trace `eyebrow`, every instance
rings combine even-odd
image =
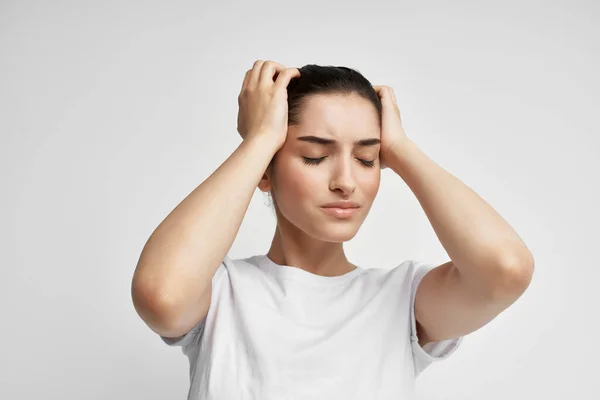
[[[334,139],[330,139],[314,136],[302,136],[297,138],[297,140],[327,146],[336,146],[338,142]],[[380,139],[376,138],[370,138],[366,139],[363,139],[352,142],[354,146],[359,146],[364,147],[376,145],[380,143]]]

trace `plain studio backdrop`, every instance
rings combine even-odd
[[[600,388],[597,372],[600,304],[598,246],[600,164],[598,153],[600,6],[594,1],[511,1],[497,2],[393,1],[209,2],[191,1],[0,1],[1,254],[1,302],[0,399],[185,399],[189,386],[188,361],[178,348],[169,348],[138,316],[131,301],[131,279],[144,244],[160,221],[233,152],[242,140],[236,131],[237,99],[245,71],[258,59],[270,59],[295,68],[309,63],[352,67],[364,74],[372,83],[394,87],[406,132],[427,155],[482,196],[515,228],[535,257],[536,269],[530,288],[515,304],[481,329],[469,335],[451,358],[431,366],[416,380],[420,399],[598,399]],[[449,259],[412,191],[392,170],[383,170],[380,191],[368,217],[356,236],[345,245],[350,260],[363,267],[392,268],[407,258],[442,263]],[[276,224],[266,196],[257,189],[229,255],[236,258],[267,252]]]

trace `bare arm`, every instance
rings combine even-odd
[[[154,231],[145,245],[137,265],[132,282],[132,296],[134,305],[139,315],[152,330],[165,337],[178,337],[188,332],[206,316],[210,307],[213,277],[234,241],[253,194],[274,155],[285,142],[288,128],[288,108],[286,88],[291,79],[300,75],[299,70],[271,61],[257,60],[251,69],[246,72],[239,97],[238,131],[244,140],[225,162],[177,206]]]
[[[161,223],[151,235],[144,247],[137,265],[132,282],[132,296],[135,308],[140,316],[152,330],[164,336],[171,337],[181,336],[193,328],[207,314],[210,303],[212,278],[234,241],[253,194],[270,161],[277,150],[270,136],[261,135],[243,141],[225,162],[179,204]]]
[[[407,141],[393,152],[389,159],[390,167],[402,177],[420,202],[434,230],[451,259],[433,269],[425,275],[416,293],[415,306],[419,342],[421,346],[431,342],[465,336],[479,329],[490,322],[521,297],[530,284],[534,270],[534,258],[516,232],[489,204],[460,180],[445,170],[431,159],[412,141]]]

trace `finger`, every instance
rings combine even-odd
[[[300,77],[301,75],[299,69],[295,68],[287,68],[286,70],[280,73],[276,80],[275,85],[275,90],[280,90],[287,87],[291,79]]]
[[[381,85],[372,85],[373,88],[379,97],[380,88],[381,90]]]
[[[249,88],[256,88],[258,85],[260,75],[262,66],[263,65],[265,61],[263,60],[256,60],[252,67],[249,80],[247,86]]]
[[[390,101],[397,106],[397,102],[394,90],[391,87],[383,85],[373,85],[374,90],[376,91],[378,96],[382,102],[386,101]]]
[[[243,81],[241,91],[242,92],[247,88],[250,78],[252,69],[246,71]]]
[[[383,98],[387,98],[386,91],[387,86],[383,85],[373,85],[373,89],[375,89],[375,91],[380,100],[383,100]]]
[[[394,89],[390,87],[389,90],[391,94],[392,98],[395,104],[397,102],[394,90],[392,90]]]
[[[275,72],[280,73],[286,69],[286,67],[279,63],[270,60],[263,63],[259,79],[259,83],[258,83],[260,87],[267,87],[273,84]]]

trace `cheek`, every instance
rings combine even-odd
[[[380,175],[375,176],[371,175],[365,175],[363,179],[358,182],[362,191],[367,198],[374,198],[378,192],[380,185]]]
[[[302,167],[296,168],[290,167],[281,175],[280,186],[283,195],[290,201],[297,201],[314,197],[320,191],[319,187],[323,184],[319,181],[322,180],[322,176],[316,173],[312,173],[308,168]]]

